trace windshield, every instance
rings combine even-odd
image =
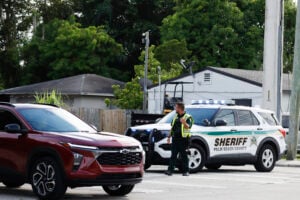
[[[18,110],[20,114],[21,114],[34,130],[38,131],[51,132],[82,132],[93,133],[97,131],[93,129],[93,128],[72,114],[62,109],[56,108],[24,108]]]
[[[205,126],[205,123],[202,122],[206,119],[207,119],[210,121],[211,121],[214,115],[218,110],[218,108],[186,108],[186,112],[192,116],[196,125]],[[175,115],[175,111],[173,111],[167,115],[158,122],[158,123],[162,124],[163,123],[171,123]]]

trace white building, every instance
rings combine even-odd
[[[253,106],[261,106],[262,102],[262,90],[263,72],[261,71],[226,68],[211,67],[207,67],[192,74],[186,74],[176,78],[166,81],[161,84],[161,88],[157,85],[148,86],[148,109],[149,113],[161,113],[163,109],[163,101],[164,91],[170,97],[174,97],[174,85],[165,83],[176,82],[191,82],[189,83],[183,84],[183,102],[186,104],[190,104],[192,100],[208,100],[206,99],[223,100],[233,99],[237,102],[235,104]],[[282,107],[281,105],[282,112],[289,112],[290,89],[292,74],[283,74],[283,86]],[[176,96],[180,97],[182,92],[180,83],[177,88]]]

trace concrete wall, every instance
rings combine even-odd
[[[183,96],[185,104],[190,104],[192,100],[207,99],[223,100],[224,99],[252,99],[252,105],[254,106],[261,105],[262,99],[262,88],[244,81],[229,77],[219,73],[213,72],[209,70],[205,70],[196,74],[175,80],[177,81],[193,82],[193,84],[184,85],[184,92]],[[161,87],[161,97],[160,99],[159,90],[159,86],[154,87],[148,90],[148,105],[149,113],[161,113],[162,108],[159,107],[161,99],[161,105],[163,107],[163,102],[164,84]],[[168,96],[173,97],[174,85],[169,85],[166,89]],[[205,79],[205,74],[210,74],[210,80]],[[179,97],[181,90],[178,85],[179,92],[177,93]]]

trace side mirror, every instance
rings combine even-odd
[[[4,130],[5,131],[8,133],[21,133],[23,132],[19,124],[11,123],[13,124],[9,124],[5,125]]]
[[[226,121],[221,119],[222,120],[218,120],[215,122],[215,126],[226,126],[227,124],[227,122]]]
[[[206,126],[210,126],[211,123],[210,122],[208,119],[204,119],[203,122],[204,125]]]

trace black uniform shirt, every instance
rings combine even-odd
[[[182,115],[177,114],[177,119],[176,119],[174,124],[172,128],[172,134],[174,138],[182,138],[182,122],[181,124],[180,120],[185,114],[185,113]],[[189,117],[186,121],[189,125],[191,128],[192,122],[190,118]]]

